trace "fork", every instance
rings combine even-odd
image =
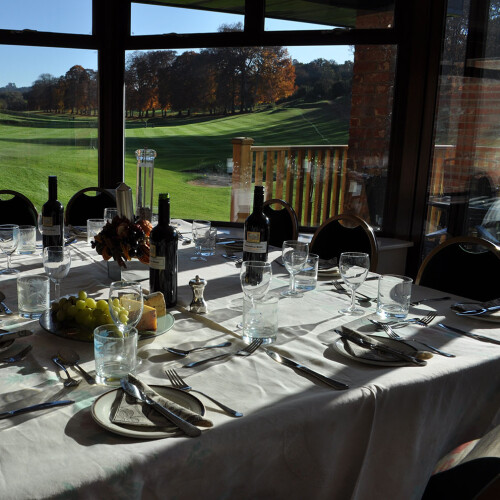
[[[72,378],[64,365],[61,361],[57,356],[53,356],[52,360],[58,367],[64,371],[67,377],[67,378],[63,383],[64,387],[74,387],[80,384],[81,380],[82,379],[78,380]]]
[[[391,338],[395,340],[400,341],[404,343],[413,342],[423,345],[435,353],[447,357],[455,357],[455,355],[448,353],[437,348],[424,342],[417,340],[404,338],[399,335],[392,329],[390,325],[373,320],[369,320],[374,324],[382,328],[387,334]]]
[[[8,357],[0,358],[0,363],[14,363],[21,360],[31,351],[32,347],[32,345],[28,345],[22,350],[16,354]]]
[[[195,392],[202,395],[217,405],[227,413],[234,417],[241,417],[244,415],[240,412],[236,411],[232,409],[208,395],[198,390],[194,389],[186,383],[178,373],[173,369],[169,370],[165,370],[166,375],[168,376],[173,387],[182,390],[186,392],[190,391]]]
[[[342,284],[335,280],[333,280],[333,284],[337,292],[341,293],[345,293],[347,294],[349,293]],[[357,300],[366,301],[370,301],[373,299],[361,293],[356,291],[356,295],[360,296],[362,298]]]
[[[243,356],[248,356],[254,352],[262,344],[263,340],[261,339],[255,339],[252,343],[241,349],[235,352],[226,353],[222,354],[202,360],[194,362],[185,365],[183,366],[189,368],[193,367],[198,366],[210,361],[223,358],[234,355]]]
[[[417,324],[423,326],[427,326],[436,318],[436,314],[434,313],[428,313],[427,315],[421,318],[411,318],[407,320],[403,320],[394,322],[395,323],[390,323],[391,328],[403,326],[408,324],[411,323]]]

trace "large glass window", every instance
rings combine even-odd
[[[448,18],[443,53],[437,112],[432,170],[429,182],[429,196],[425,236],[425,253],[440,242],[452,236],[477,235],[500,242],[500,140],[500,73],[498,65],[500,46],[498,42],[500,35],[500,1],[492,0],[489,11],[483,20],[475,2],[464,0],[463,10]]]
[[[92,34],[92,0],[21,0],[11,1],[3,0],[1,4],[0,29],[17,30],[32,30],[61,33]]]
[[[34,47],[24,47],[0,45],[0,64],[3,69],[0,78],[0,163],[2,167],[1,187],[18,191],[27,195],[39,209],[47,198],[47,175],[59,175],[59,198],[65,205],[72,194],[82,188],[97,185],[97,133],[98,121],[97,82],[97,51]]]

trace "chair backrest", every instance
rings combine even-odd
[[[296,240],[298,237],[298,220],[295,212],[291,205],[285,201],[280,199],[270,199],[265,202],[263,208],[265,215],[269,218],[270,224],[270,235],[269,244],[276,247],[281,247],[284,241],[289,240]],[[274,209],[272,205],[281,205],[280,209]]]
[[[427,256],[420,266],[415,282],[416,284],[436,289],[445,292],[480,301],[488,301],[499,297],[500,269],[500,247],[483,238],[468,236],[460,236],[449,239],[433,249]]]
[[[370,271],[375,271],[378,263],[378,246],[374,232],[370,225],[358,216],[350,214],[340,214],[332,217],[325,221],[314,233],[310,246],[310,252],[319,255],[321,259],[330,259],[335,258],[339,259],[341,253],[346,252],[366,252],[370,257]]]
[[[38,212],[32,202],[25,196],[17,191],[7,190],[0,190],[0,224],[4,224],[31,225],[37,227]]]
[[[74,194],[69,201],[66,207],[65,214],[65,224],[76,226],[86,226],[88,218],[103,218],[105,208],[112,207],[116,207],[116,196],[106,189],[97,187],[89,187],[81,190]],[[93,196],[85,194],[89,192],[97,193]]]

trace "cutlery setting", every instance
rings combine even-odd
[[[224,358],[235,355],[245,357],[250,355],[258,349],[262,344],[262,339],[256,339],[248,345],[243,348],[236,351],[222,354],[212,357],[204,359],[199,361],[189,363],[183,366],[189,368],[196,367],[211,361]]]
[[[231,345],[231,342],[227,341],[228,342],[221,343],[216,345],[204,346],[193,348],[188,350],[184,350],[176,348],[170,347],[165,347],[162,349],[164,349],[173,354],[184,357],[193,352],[210,349],[226,347]]]

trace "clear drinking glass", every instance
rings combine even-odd
[[[266,294],[270,288],[272,277],[272,271],[271,264],[267,262],[257,261],[244,261],[241,268],[240,275],[241,286],[244,293],[252,301],[262,299]]]
[[[7,255],[7,265],[6,269],[0,270],[0,274],[16,274],[20,271],[11,268],[11,255],[16,251],[19,241],[19,226],[12,224],[4,224],[0,226],[0,250]]]
[[[302,296],[302,292],[296,289],[295,275],[302,269],[308,258],[308,243],[295,240],[288,240],[283,242],[282,251],[282,261],[290,275],[290,282],[289,289],[281,294],[285,296],[298,297]]]
[[[43,264],[46,273],[55,284],[54,295],[54,300],[59,300],[60,296],[60,281],[68,275],[71,265],[71,253],[69,248],[58,246],[48,246],[43,251]]]
[[[105,222],[107,222],[111,223],[114,217],[118,215],[118,210],[117,208],[109,207],[111,208],[106,208],[104,209],[103,218]]]
[[[351,290],[351,302],[350,306],[339,310],[342,314],[351,315],[360,315],[365,313],[365,309],[357,308],[355,302],[355,290],[365,281],[370,265],[370,259],[368,254],[359,252],[346,252],[341,254],[339,261],[339,271],[345,283]]]
[[[193,220],[192,225],[192,233],[193,239],[195,246],[195,255],[190,260],[199,260],[204,261],[208,260],[202,255],[202,245],[203,243],[209,235],[210,230],[211,226],[211,222],[204,220]]]
[[[114,323],[121,331],[125,333],[138,324],[141,318],[143,310],[143,299],[142,288],[140,283],[129,281],[117,281],[110,284],[108,301],[110,313]]]

